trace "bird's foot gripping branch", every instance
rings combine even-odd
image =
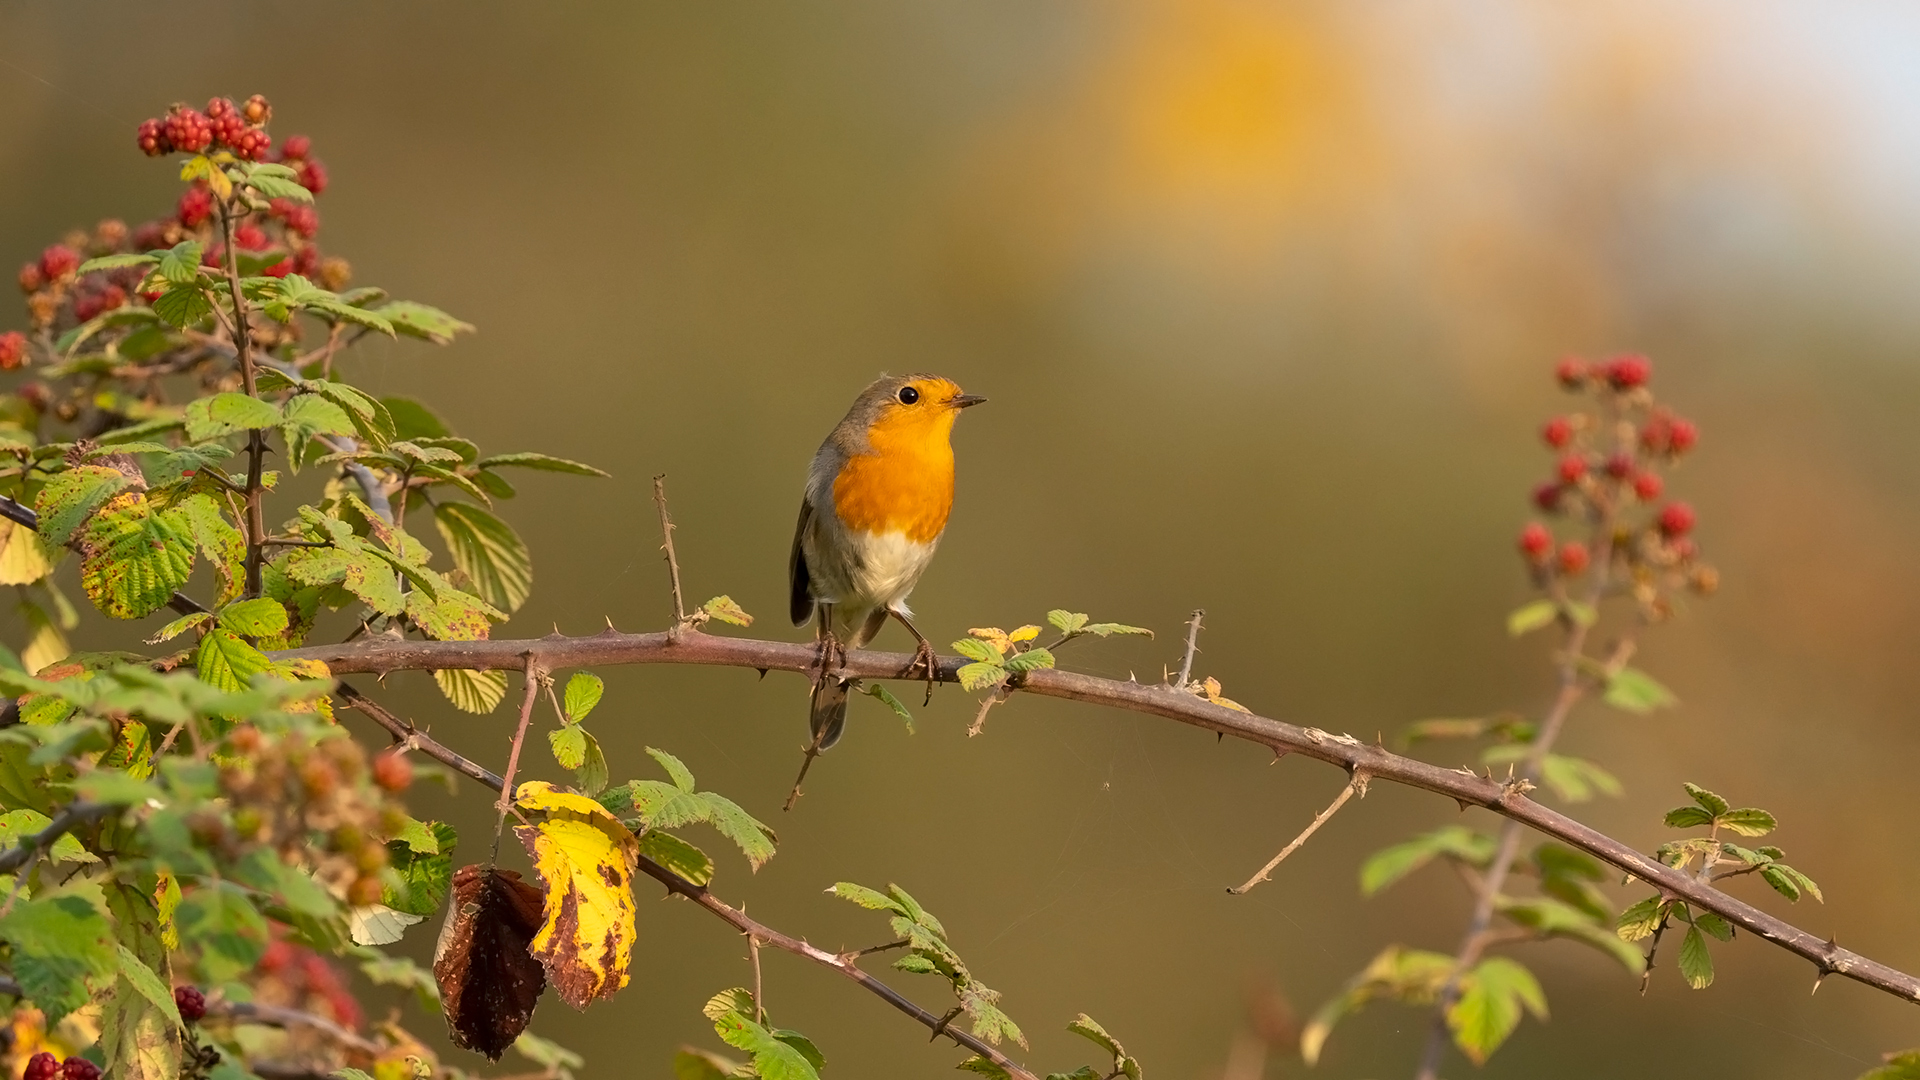
[[[621,990],[645,939],[634,888],[645,877],[746,938],[746,963],[705,1006],[715,1040],[679,1054],[677,1076],[813,1078],[831,1070],[814,1040],[776,1024],[760,972],[768,948],[829,969],[929,1033],[974,1074],[1038,1079],[1010,1055],[1026,1043],[1001,999],[961,957],[966,916],[938,919],[906,888],[832,884],[831,892],[874,913],[874,944],[836,953],[751,918],[710,891],[729,864],[698,845],[732,847],[753,872],[776,853],[776,834],[740,802],[702,787],[683,759],[654,748],[645,762],[610,762],[592,732],[608,710],[594,666],[695,663],[826,676],[819,647],[705,633],[752,620],[726,596],[686,607],[668,529],[673,621],[662,633],[504,639],[492,635],[530,595],[533,559],[500,510],[528,472],[599,476],[596,468],[537,453],[485,453],[420,402],[357,390],[357,343],[374,334],[447,344],[472,328],[442,311],[351,283],[348,265],[320,248],[315,208],[329,176],[304,138],[270,138],[267,101],[174,109],[139,128],[140,149],[174,161],[186,186],[171,212],[133,228],[112,220],[53,243],[21,272],[27,331],[0,334],[0,365],[17,381],[0,399],[0,583],[15,586],[26,629],[19,653],[0,652],[0,682],[11,700],[0,723],[0,994],[11,998],[5,1064],[28,1077],[453,1076],[511,1049],[554,1078],[583,1068],[579,1057],[529,1031],[547,996],[584,1009]],[[1341,767],[1349,779],[1327,817],[1371,782],[1404,783],[1504,817],[1498,836],[1444,829],[1368,861],[1362,883],[1376,890],[1438,857],[1458,864],[1486,912],[1456,955],[1391,948],[1306,1033],[1315,1051],[1338,1014],[1383,995],[1438,1005],[1440,1032],[1483,1056],[1545,995],[1516,962],[1482,953],[1525,937],[1574,936],[1641,971],[1642,954],[1624,942],[1679,934],[1679,970],[1704,985],[1707,941],[1743,928],[1846,979],[1920,1001],[1920,982],[1721,892],[1727,878],[1753,876],[1790,897],[1819,891],[1777,848],[1739,846],[1774,822],[1698,788],[1667,823],[1692,833],[1645,855],[1535,801],[1613,787],[1598,767],[1557,755],[1554,736],[1580,700],[1651,709],[1670,697],[1629,663],[1639,627],[1666,618],[1680,588],[1712,585],[1691,547],[1692,512],[1658,501],[1658,469],[1693,444],[1692,426],[1652,406],[1643,362],[1566,373],[1598,411],[1547,428],[1562,456],[1541,507],[1567,515],[1584,534],[1558,546],[1542,524],[1521,539],[1541,599],[1513,616],[1516,632],[1552,628],[1563,637],[1559,698],[1544,716],[1423,725],[1415,734],[1490,738],[1483,773],[1439,767],[1339,734],[1255,715],[1194,669],[1200,615],[1188,625],[1179,671],[1153,685],[1093,678],[1055,666],[1069,641],[1145,631],[1057,609],[1040,625],[972,630],[929,674],[984,695],[981,709],[1029,693],[1161,717]],[[382,706],[352,676],[429,671],[455,711],[499,710],[518,672],[518,736],[504,762],[480,761]],[[477,842],[407,811],[415,777],[433,770],[468,776],[498,801],[500,828]],[[465,1051],[444,1062],[400,1021],[368,1025],[353,988],[404,986]],[[884,681],[924,676],[906,655],[854,650],[833,658],[831,675],[913,721]],[[1052,1078],[1140,1080],[1140,1060],[1084,1014],[1068,1022],[1092,1062]],[[77,588],[100,617],[140,622],[149,652],[73,653]],[[381,951],[432,918],[445,923],[430,971]],[[571,783],[516,782],[539,715],[549,752]],[[393,737],[375,753],[337,723],[339,709],[360,711]],[[1609,646],[1585,649],[1610,606],[1632,613]],[[1637,882],[1618,902],[1597,888],[1611,870]],[[888,957],[915,997],[866,969]],[[1538,896],[1510,894],[1512,877],[1534,879]],[[1526,829],[1551,841],[1522,857]]]

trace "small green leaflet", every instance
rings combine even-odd
[[[577,724],[585,719],[602,699],[604,692],[604,681],[598,676],[590,672],[577,672],[570,677],[564,693],[564,708],[569,722]]]
[[[883,686],[877,683],[864,685],[862,691],[887,705],[891,711],[901,719],[911,735],[915,732],[914,720],[908,709],[889,691]]]
[[[561,458],[535,453],[509,453],[482,458],[474,464],[482,470],[509,466],[586,476],[605,477],[611,475],[591,466]]]
[[[736,626],[750,626],[754,618],[727,595],[721,595],[706,601],[701,608],[710,618]]]
[[[504,699],[508,682],[507,673],[495,670],[483,671],[461,669],[434,670],[433,676],[442,693],[457,708],[466,712],[478,714],[490,713]]]
[[[1363,895],[1371,896],[1425,865],[1436,856],[1444,856],[1475,866],[1484,866],[1493,856],[1495,845],[1493,840],[1464,826],[1447,826],[1409,841],[1380,850],[1366,860],[1360,871],[1360,885]]]
[[[649,780],[635,780],[599,795],[599,801],[618,817],[640,816],[648,829],[668,829],[705,822],[737,845],[755,871],[775,854],[775,833],[728,798],[713,792],[696,792],[694,776],[679,759],[665,751],[650,747],[646,751],[669,773],[672,783]]]
[[[1506,1039],[1519,1024],[1523,1008],[1539,1019],[1546,1020],[1547,1006],[1543,991],[1530,971],[1518,963],[1504,957],[1494,957],[1482,961],[1462,978],[1462,995],[1448,1011],[1447,1019],[1457,1045],[1475,1064],[1482,1064]]]
[[[1518,637],[1550,625],[1558,618],[1559,608],[1553,601],[1543,599],[1528,603],[1510,613],[1507,619],[1507,629],[1510,636]]]
[[[188,405],[185,414],[186,433],[191,441],[200,442],[241,431],[274,427],[283,422],[281,411],[271,403],[240,393],[227,392],[197,399]]]
[[[475,327],[433,307],[412,301],[395,301],[374,309],[374,313],[386,319],[398,333],[430,341],[436,344],[449,344],[457,333],[474,333]]]
[[[1636,714],[1647,714],[1658,708],[1674,706],[1679,701],[1668,689],[1643,672],[1633,668],[1624,668],[1610,679],[1603,696],[1608,704]]]
[[[1681,974],[1691,988],[1699,990],[1711,985],[1714,979],[1713,965],[1705,937],[1697,925],[1688,928],[1680,946],[1678,963]]]
[[[135,990],[163,1013],[176,1028],[183,1025],[171,988],[143,960],[124,945],[116,943],[120,974]]]

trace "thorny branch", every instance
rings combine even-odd
[[[687,625],[680,579],[680,574],[672,536],[674,528],[667,506],[664,487],[665,474],[660,474],[653,478],[654,501],[658,510],[663,538],[663,546],[670,573],[673,614],[673,628],[675,633]]]
[[[1691,903],[1813,963],[1822,972],[1837,974],[1920,1004],[1920,977],[1875,961],[1756,908],[1584,824],[1526,797],[1520,785],[1508,785],[1462,770],[1447,769],[1344,736],[1226,708],[1173,688],[1105,679],[1055,668],[1020,673],[1007,684],[1019,692],[1086,702],[1161,717],[1251,742],[1279,753],[1296,753],[1380,780],[1407,785],[1488,810],[1583,851],[1673,898]],[[319,660],[336,675],[411,670],[521,670],[531,649],[548,668],[668,663],[807,672],[817,664],[817,649],[809,645],[709,635],[701,632],[630,634],[609,630],[595,636],[452,642],[365,639],[344,645],[325,645],[271,653],[277,660]],[[870,679],[899,679],[910,658],[906,654],[861,650],[846,653],[841,674]],[[955,684],[964,657],[937,657],[936,680]]]
[[[267,530],[263,510],[263,461],[267,450],[264,430],[255,428],[248,431],[248,467],[245,493],[247,553],[245,563],[245,597],[254,598],[262,594],[262,567]],[[233,305],[232,331],[245,395],[257,398],[256,368],[252,352],[247,308],[238,271],[232,211],[224,200],[219,205],[225,249],[225,274]]]
[[[1357,771],[1330,804],[1320,813],[1287,845],[1271,860],[1239,887],[1230,887],[1227,891],[1238,896],[1244,894],[1256,885],[1269,879],[1269,874],[1283,861],[1302,845],[1356,793],[1364,796],[1367,784],[1367,775]]]

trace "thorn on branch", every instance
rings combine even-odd
[[[963,1012],[965,1006],[956,1006],[940,1018],[938,1022],[933,1026],[929,1042],[937,1040],[945,1031],[949,1024]]]
[[[1235,895],[1243,895],[1260,883],[1269,879],[1270,872],[1302,845],[1356,793],[1365,796],[1369,774],[1356,770],[1349,781],[1329,805],[1309,823],[1307,827],[1262,868],[1240,886],[1229,888],[1228,892]]]
[[[792,811],[802,793],[801,787],[814,759],[822,753],[820,745],[827,729],[823,726],[814,736],[804,749],[804,759],[788,797],[782,807],[783,811]]]
[[[1204,609],[1194,609],[1191,614],[1186,634],[1184,655],[1178,676],[1172,685],[1178,688],[1185,688],[1190,680],[1194,660],[1197,650],[1197,637],[1202,625],[1202,620],[1205,613]]]
[[[663,546],[670,573],[673,614],[673,628],[672,633],[675,637],[688,626],[688,620],[685,612],[678,564],[672,536],[674,527],[668,511],[664,487],[665,473],[653,477],[654,499],[659,515],[663,536]]]

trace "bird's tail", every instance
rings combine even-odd
[[[833,746],[841,737],[847,713],[851,679],[827,678],[816,684],[811,695],[810,725],[819,749],[825,750]]]

